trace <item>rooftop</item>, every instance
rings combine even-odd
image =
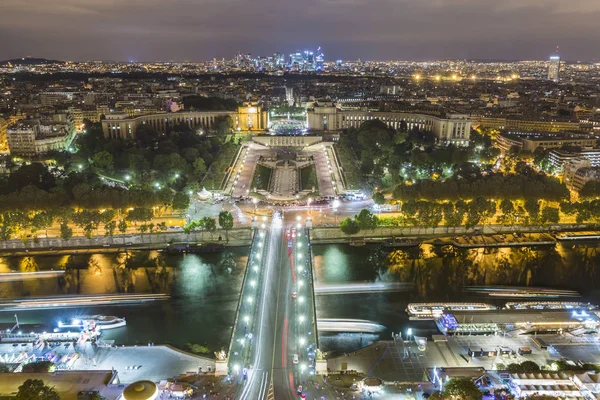
[[[543,311],[521,310],[494,310],[492,311],[455,311],[446,314],[452,314],[459,324],[475,324],[479,323],[500,324],[530,323],[535,324],[550,324],[561,323],[582,322],[589,319],[593,322],[600,322],[600,320],[596,314],[592,313],[579,314],[575,315],[573,311]]]

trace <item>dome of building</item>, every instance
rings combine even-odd
[[[157,397],[158,393],[158,389],[157,385],[153,382],[146,380],[141,381],[133,382],[124,389],[123,394],[123,398],[126,400],[153,400]]]

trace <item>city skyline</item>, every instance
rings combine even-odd
[[[299,3],[262,0],[251,5],[238,1],[193,3],[185,0],[178,0],[167,5],[159,1],[110,2],[90,1],[83,5],[72,0],[22,2],[7,0],[0,5],[0,59],[18,58],[28,55],[62,60],[167,61],[206,61],[231,57],[239,51],[268,56],[276,51],[288,53],[298,49],[320,45],[326,50],[327,60],[345,59],[426,61],[450,59],[507,60],[546,60],[556,46],[560,44],[562,60],[597,60],[600,48],[594,23],[600,15],[600,5],[592,0],[581,0],[567,4],[550,0],[531,2],[504,1],[500,6],[490,1],[455,0],[439,1],[425,6],[411,0],[395,3],[382,0],[368,2],[361,0],[315,0]]]

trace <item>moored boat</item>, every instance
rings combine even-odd
[[[433,302],[431,303],[412,303],[408,304],[406,311],[409,315],[409,319],[414,320],[432,320],[440,317],[445,310],[460,311],[471,311],[494,310],[498,308],[492,304],[484,303],[450,302]]]
[[[366,245],[366,242],[363,240],[354,240],[356,241],[351,241],[349,244],[354,247],[361,247]]]
[[[393,238],[391,239],[387,239],[382,242],[382,246],[386,248],[399,248],[414,247],[418,247],[421,243],[415,238]]]
[[[510,298],[548,298],[571,297],[580,297],[579,293],[573,290],[553,289],[549,288],[527,287],[495,286],[474,286],[470,287],[466,287],[465,290],[482,294],[486,294],[491,297]]]
[[[506,302],[505,308],[509,309],[522,310],[528,309],[549,310],[560,310],[583,309],[592,310],[597,308],[597,306],[589,303],[564,301],[530,301],[526,302]]]
[[[72,319],[70,322],[58,322],[58,328],[78,328],[91,331],[95,330],[99,331],[126,326],[126,322],[125,318],[116,317],[114,316],[95,315],[91,316],[84,316]]]

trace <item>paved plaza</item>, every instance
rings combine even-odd
[[[292,166],[286,162],[281,165],[277,165],[273,171],[272,184],[269,189],[274,196],[278,196],[290,198],[295,196],[298,191],[298,174],[299,170],[294,165]]]
[[[278,148],[270,148],[257,143],[245,143],[237,155],[233,166],[224,187],[224,193],[231,193],[233,197],[240,197],[247,196],[249,192],[253,191],[252,184],[257,165],[260,157],[265,157],[270,159]],[[296,153],[300,156],[312,157],[318,180],[318,188],[320,196],[334,196],[343,193],[344,189],[336,157],[331,143],[321,143],[304,148]],[[273,182],[270,188],[272,196],[284,198],[294,198],[299,186],[299,169],[294,168],[291,164],[286,163],[277,166],[273,173]]]
[[[328,163],[328,159],[326,149],[327,148],[321,144],[314,145],[302,152],[301,154],[314,157],[313,158],[318,180],[318,186],[319,194],[324,197],[329,196],[335,196],[336,192],[331,178],[333,168],[332,164]]]
[[[61,343],[56,346],[35,349],[31,344],[14,346],[13,344],[0,344],[0,354],[4,360],[15,361],[20,357],[35,355],[48,357],[67,358],[77,355],[76,360],[68,368],[74,370],[117,371],[121,383],[130,383],[138,380],[147,379],[157,382],[163,379],[168,379],[189,373],[197,373],[202,366],[202,371],[214,370],[215,364],[214,360],[195,356],[175,349],[168,346],[136,346],[99,348],[88,343],[74,346]],[[57,369],[67,368],[68,363],[57,362]]]
[[[82,356],[73,368],[82,370],[93,369],[107,370],[116,369],[121,383],[128,383],[143,379],[147,379],[157,382],[163,379],[167,379],[190,373],[197,373],[202,366],[202,371],[214,370],[215,364],[214,360],[194,356],[171,348],[167,346],[130,346],[126,347],[95,348],[93,355]],[[94,357],[96,362],[94,366]]]
[[[238,154],[239,155],[234,165],[224,188],[224,193],[229,193],[231,190],[232,196],[237,197],[247,196],[248,192],[252,190],[250,187],[252,183],[253,177],[259,157],[265,151],[266,147],[253,143],[245,143]]]

